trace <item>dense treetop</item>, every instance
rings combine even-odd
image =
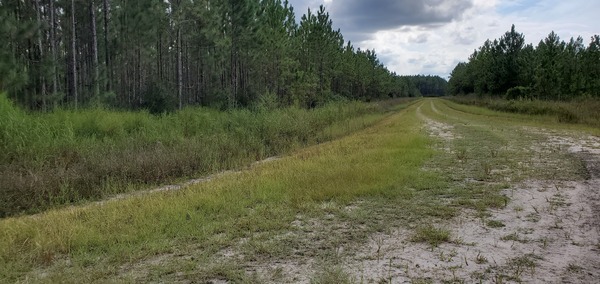
[[[516,31],[514,26],[499,39],[488,40],[470,56],[468,62],[459,63],[452,72],[448,87],[450,94],[467,94],[471,93],[488,94],[495,96],[505,96],[510,99],[517,98],[531,98],[561,100],[578,97],[600,97],[600,36],[594,35],[586,49],[581,36],[576,39],[571,38],[568,42],[562,41],[556,33],[552,32],[535,47],[531,44],[526,44],[524,35]]]
[[[47,110],[59,105],[78,107],[100,104],[131,109],[144,107],[156,112],[191,105],[203,105],[223,108],[254,105],[259,102],[312,107],[327,101],[342,98],[368,100],[402,96],[417,96],[425,90],[428,94],[441,94],[445,82],[428,78],[398,76],[385,68],[373,50],[362,50],[345,41],[340,31],[334,29],[329,15],[322,5],[318,11],[307,11],[298,22],[293,9],[286,0],[212,0],[127,1],[123,0],[0,0],[0,59],[0,91],[5,91],[18,103],[31,109]],[[427,80],[435,82],[434,86],[423,86]]]

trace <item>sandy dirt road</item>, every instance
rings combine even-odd
[[[423,130],[436,140],[435,147],[452,161],[448,163],[434,163],[430,166],[443,173],[456,172],[460,174],[451,174],[455,186],[485,188],[503,184],[501,194],[507,198],[505,206],[488,210],[484,213],[463,207],[459,215],[449,220],[437,221],[433,225],[449,231],[452,239],[436,246],[412,241],[414,224],[402,224],[368,236],[366,242],[353,245],[340,246],[339,271],[328,272],[351,276],[344,279],[351,283],[596,283],[600,277],[600,138],[575,131],[558,130],[512,122],[508,119],[488,117],[453,109],[440,100],[425,100],[414,110],[423,123]],[[289,262],[261,263],[248,268],[249,273],[258,273],[268,279],[274,269],[288,277],[276,278],[287,282],[310,283],[319,269],[317,260],[300,258]],[[307,232],[322,230],[348,230],[349,224],[325,225],[317,220],[297,223]],[[505,163],[501,165],[492,164],[488,170],[485,155],[479,156],[476,147],[483,148],[494,156],[504,156]],[[463,151],[467,157],[473,151],[468,160],[459,156]]]
[[[504,177],[510,186],[502,192],[509,200],[504,208],[489,210],[489,214],[483,218],[471,210],[465,210],[457,217],[442,225],[455,236],[455,240],[435,247],[410,241],[411,232],[399,227],[390,234],[381,234],[376,236],[348,262],[347,267],[353,271],[359,283],[380,283],[381,279],[393,283],[464,283],[521,283],[596,283],[600,276],[600,139],[586,134],[556,131],[535,127],[514,125],[501,130],[526,137],[528,133],[534,133],[537,139],[527,139],[524,145],[515,145],[509,141],[504,147],[521,147],[533,158],[528,161],[530,168],[545,164],[544,171],[556,167],[556,172],[545,178],[529,177],[517,178],[508,170]],[[438,146],[441,151],[456,153],[456,140],[470,138],[459,131],[457,125],[469,128],[492,128],[490,124],[477,120],[477,116],[463,116],[457,111],[446,107],[442,113],[440,101],[429,101],[417,108],[417,114],[424,120],[427,132],[441,141]],[[569,166],[558,160],[565,155],[570,156],[575,164],[580,163],[585,167],[580,176],[561,175],[560,167]],[[497,183],[478,180],[474,177],[467,177],[466,182],[489,183]],[[430,115],[424,114],[423,108],[429,108]],[[558,152],[564,155],[553,155]]]

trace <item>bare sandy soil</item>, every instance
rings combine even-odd
[[[511,282],[540,283],[596,283],[600,276],[600,139],[592,136],[578,137],[560,136],[537,129],[528,129],[546,135],[546,141],[531,148],[544,158],[544,151],[551,151],[562,148],[583,161],[589,174],[588,179],[571,181],[553,180],[529,180],[514,185],[503,193],[511,199],[504,209],[490,211],[490,216],[484,220],[467,210],[447,224],[439,224],[451,232],[453,240],[435,247],[425,244],[410,242],[411,232],[398,228],[392,233],[373,236],[370,242],[344,265],[359,283],[377,283],[452,282],[466,282],[504,283]],[[456,138],[452,133],[453,126],[425,118],[430,133],[447,141]]]

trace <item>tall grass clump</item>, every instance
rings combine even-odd
[[[37,140],[41,127],[23,111],[15,106],[6,96],[5,94],[0,94],[0,162],[5,163],[21,158],[22,155],[29,155],[32,144],[32,139]]]
[[[386,109],[380,105],[351,102],[340,102],[309,110],[294,107],[256,110],[241,109],[222,111],[199,107],[189,107],[173,114],[152,115],[146,111],[117,111],[98,108],[82,110],[57,110],[51,113],[28,113],[15,107],[5,96],[0,95],[0,196],[0,217],[24,213],[36,212],[54,206],[85,200],[96,199],[132,189],[171,182],[177,179],[200,176],[223,170],[239,168],[254,161],[281,154],[301,146],[322,142],[364,127],[381,118]]]

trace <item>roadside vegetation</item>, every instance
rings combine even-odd
[[[568,101],[554,101],[530,99],[510,100],[498,97],[469,95],[470,96],[455,96],[447,98],[458,103],[483,107],[493,110],[507,112],[530,115],[543,116],[547,116],[551,117],[558,122],[582,124],[594,127],[600,127],[600,99],[589,98],[587,99],[579,99]]]
[[[395,102],[377,103],[340,102],[309,110],[292,107],[272,109],[262,105],[252,110],[247,109],[222,111],[207,108],[191,107],[175,113],[154,116],[145,111],[131,112],[100,109],[78,110],[58,110],[51,113],[28,113],[15,106],[4,96],[0,96],[0,195],[0,217],[23,213],[32,213],[58,205],[93,199],[98,199],[119,193],[230,169],[236,169],[255,161],[282,154],[299,147],[326,141],[365,127],[382,118]]]
[[[481,265],[485,272],[475,278],[482,280],[508,276],[521,280],[522,274],[492,264],[486,258],[490,251],[476,253],[448,223],[465,212],[471,212],[493,231],[503,226],[491,215],[490,209],[499,210],[509,206],[511,184],[531,178],[583,179],[584,168],[576,159],[560,151],[549,151],[553,163],[545,163],[529,146],[543,138],[521,127],[532,124],[551,125],[555,122],[546,117],[530,120],[531,116],[503,113],[441,100],[423,100],[397,106],[398,112],[382,119],[367,128],[329,142],[296,150],[280,159],[254,165],[243,171],[226,173],[205,182],[176,191],[166,191],[80,206],[48,210],[34,216],[11,217],[0,220],[0,279],[11,282],[27,279],[32,282],[107,281],[125,282],[222,281],[253,283],[299,281],[288,275],[290,268],[299,269],[302,279],[319,283],[355,281],[358,271],[346,271],[346,264],[372,240],[375,245],[361,258],[389,264],[389,273],[378,275],[379,279],[392,279],[397,269],[385,237],[397,230],[407,233],[390,237],[420,246],[442,258],[449,266],[455,260]],[[425,126],[431,119],[452,126],[452,135],[445,138],[430,136]],[[474,256],[449,254],[444,244],[466,247]],[[413,265],[399,268],[419,279],[418,268]],[[537,260],[533,259],[527,266],[535,268]]]
[[[426,136],[419,129],[419,120],[405,111],[381,121],[375,126],[341,139],[301,150],[288,157],[254,166],[247,171],[230,173],[180,191],[163,192],[93,205],[45,211],[33,217],[7,218],[0,221],[0,279],[11,281],[18,280],[39,267],[50,267],[49,281],[104,279],[114,277],[125,264],[176,251],[193,250],[197,252],[189,264],[190,272],[195,270],[194,262],[203,264],[202,277],[224,277],[235,281],[236,267],[226,269],[229,275],[219,275],[224,265],[211,259],[219,251],[236,245],[240,238],[248,238],[247,255],[253,259],[290,253],[289,249],[297,246],[306,247],[302,239],[263,240],[287,231],[298,215],[319,216],[326,211],[336,211],[360,197],[374,197],[399,200],[408,206],[414,196],[436,194],[444,182],[432,173],[423,172],[420,167],[433,153]],[[437,202],[426,204],[419,202],[410,206],[416,213],[406,216],[414,219],[420,215],[439,214],[434,208],[441,205]],[[329,208],[323,208],[322,203],[335,204]],[[337,132],[335,127],[325,131]]]

